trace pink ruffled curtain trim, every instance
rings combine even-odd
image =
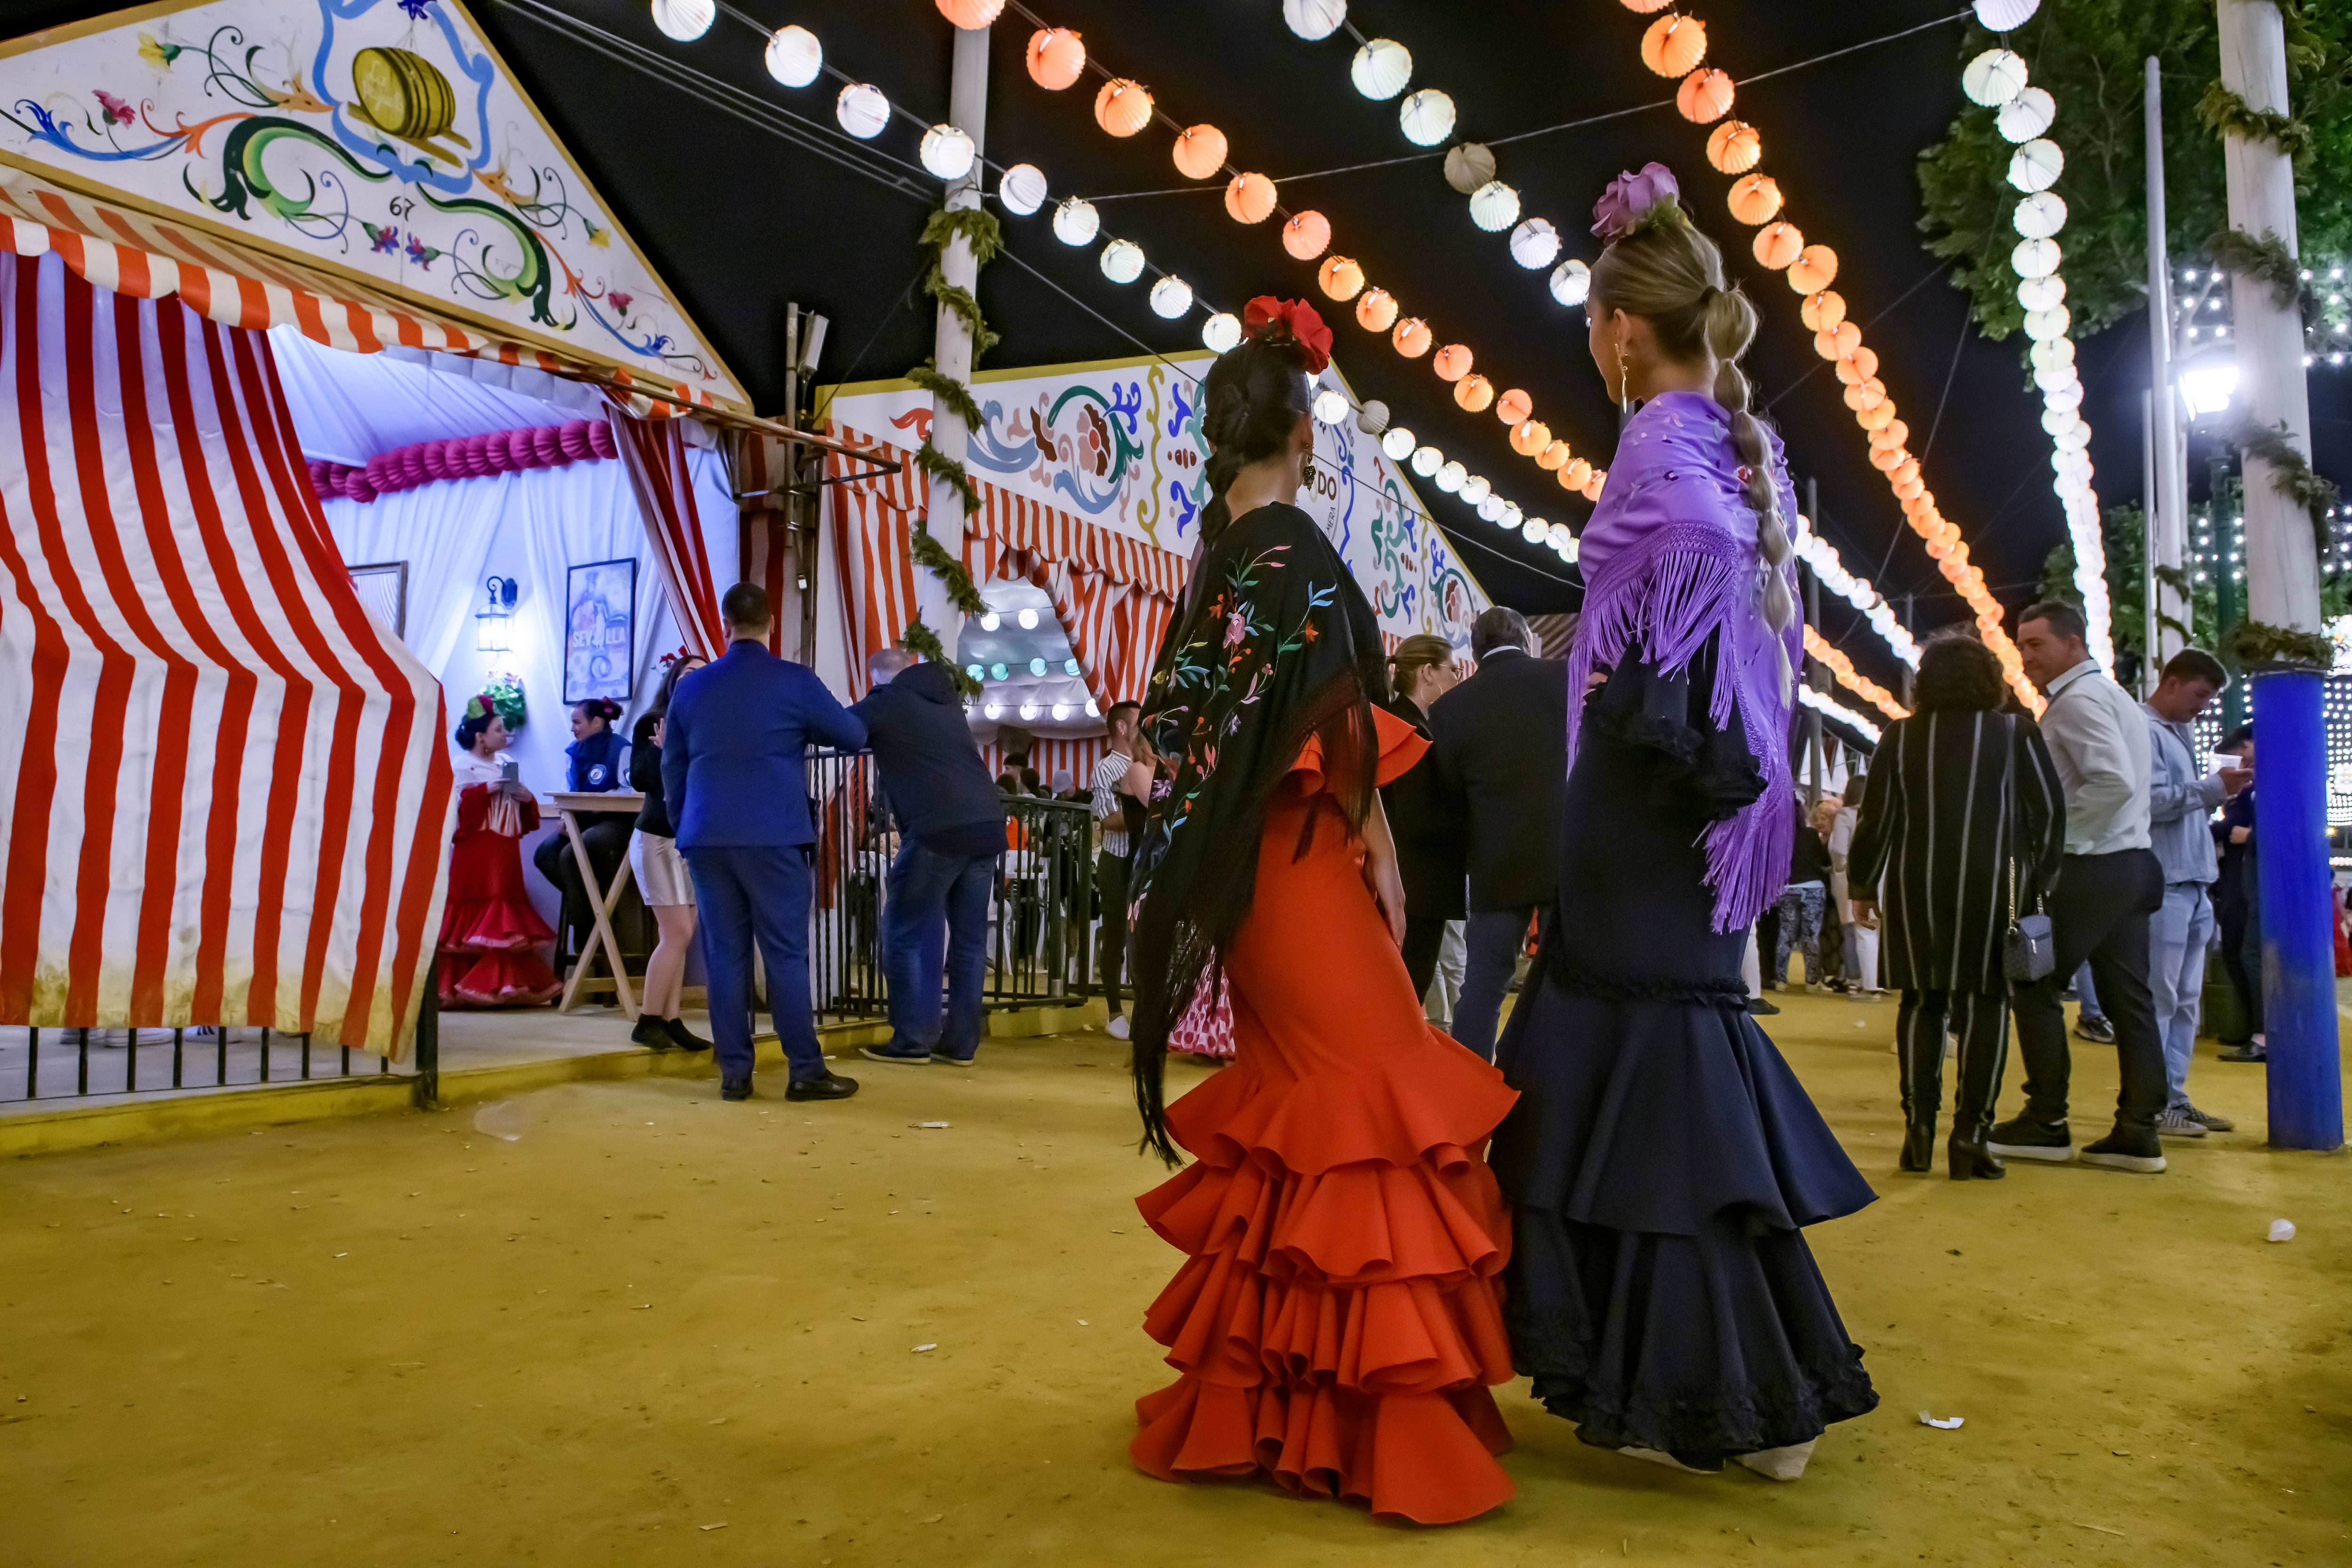
[[[412,489],[438,480],[484,477],[528,468],[564,466],[576,461],[615,458],[619,452],[609,423],[602,420],[572,420],[558,426],[537,426],[416,443],[378,454],[362,468],[315,458],[307,463],[315,491],[322,499],[347,499],[366,504],[383,494]]]

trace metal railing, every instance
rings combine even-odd
[[[1091,813],[1084,803],[1020,795],[1005,797],[1009,829],[991,892],[986,1006],[1002,1009],[1076,1000],[1088,994],[1096,922]],[[812,752],[808,763],[808,792],[817,837],[811,932],[812,998],[820,1023],[877,1017],[887,1012],[887,986],[882,961],[881,917],[887,870],[896,847],[870,752]]]
[[[291,1034],[267,1026],[203,1026],[176,1028],[21,1027],[0,1029],[0,1102],[280,1084],[322,1079],[356,1079],[391,1075],[390,1061],[372,1053],[314,1042],[308,1033]]]

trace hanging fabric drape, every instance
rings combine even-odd
[[[871,466],[856,458],[828,452],[825,457],[825,477],[845,481],[826,487],[831,574],[837,590],[848,687],[853,700],[864,697],[867,688],[866,662],[871,653],[897,645],[916,613],[915,581],[909,533],[923,520],[925,483],[921,472],[908,460],[898,472],[848,479]]]
[[[159,290],[114,292],[59,258],[0,254],[0,728],[22,751],[0,784],[0,1024],[158,1027],[225,1023],[268,1026],[397,1057],[409,1043],[445,885],[452,781],[435,679],[360,604],[319,510],[265,332],[210,319]]]
[[[687,647],[706,658],[718,658],[727,645],[683,436],[678,421],[648,424],[615,407],[610,417],[621,456],[635,491],[656,568]]]
[[[761,585],[779,612],[769,639],[770,649],[781,657],[800,657],[798,626],[787,629],[782,608],[787,604],[793,562],[787,498],[780,489],[791,478],[785,441],[759,432],[737,429],[725,433],[729,471],[738,507],[738,555],[741,580]]]

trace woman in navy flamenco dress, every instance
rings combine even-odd
[[[1506,1304],[1516,1363],[1551,1413],[1576,1421],[1583,1441],[1690,1470],[1716,1471],[1728,1458],[1775,1479],[1796,1479],[1825,1425],[1870,1411],[1877,1401],[1801,1230],[1858,1210],[1874,1197],[1772,1044],[1746,1012],[1740,963],[1748,929],[1785,881],[1794,818],[1787,744],[1798,641],[1788,563],[1793,501],[1777,440],[1747,411],[1747,382],[1736,363],[1756,329],[1753,307],[1726,284],[1717,247],[1690,226],[1668,172],[1655,163],[1611,185],[1594,230],[1611,242],[1593,271],[1590,310],[1593,360],[1631,415],[1580,553],[1588,592],[1570,660],[1570,690],[1586,694],[1571,728],[1560,904],[1546,920],[1538,966],[1500,1043],[1497,1060],[1520,1099],[1496,1135],[1491,1161],[1515,1211]]]

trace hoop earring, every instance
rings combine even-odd
[[[1622,416],[1629,416],[1633,411],[1633,405],[1628,392],[1629,372],[1626,346],[1621,342],[1618,347],[1620,373],[1619,403]]]

